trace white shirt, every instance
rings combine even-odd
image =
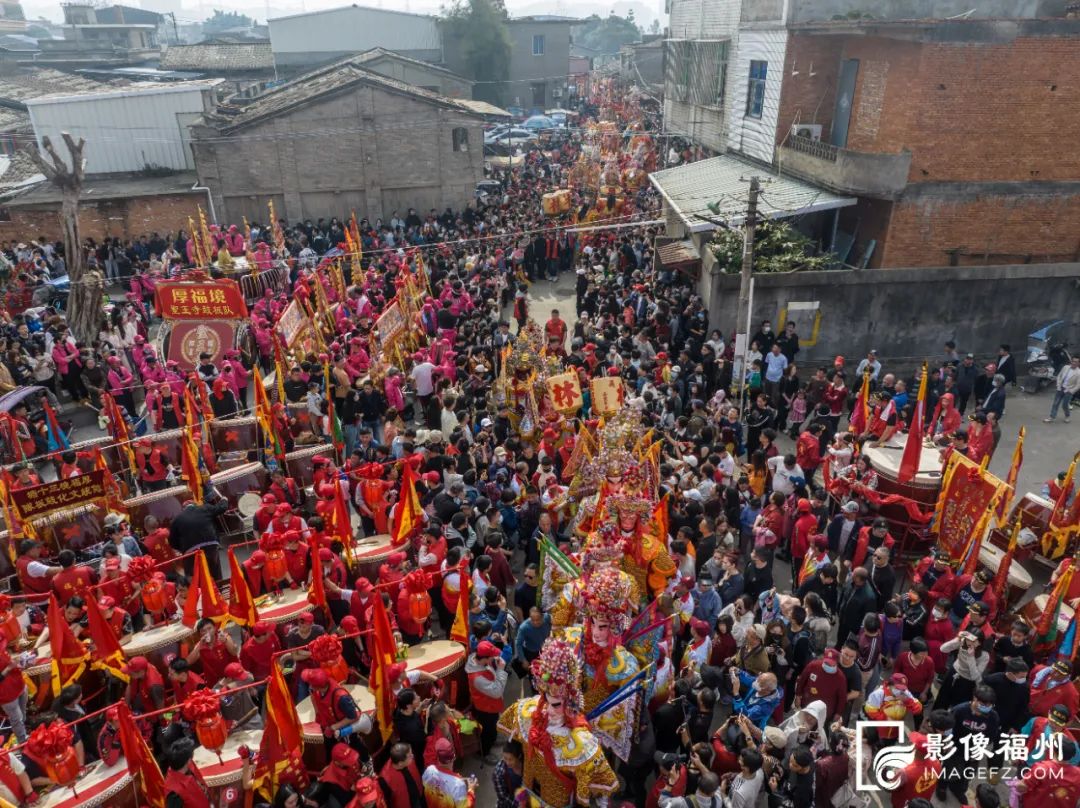
[[[410,378],[415,382],[417,396],[428,396],[432,395],[434,391],[433,378],[432,378],[435,366],[429,362],[422,362],[414,366],[410,374]]]
[[[805,474],[797,463],[789,470],[784,464],[784,457],[779,455],[768,459],[767,463],[773,472],[773,490],[786,496],[794,493],[794,485],[791,478],[800,478],[805,479]]]
[[[735,471],[735,465],[734,460],[729,453],[719,459],[715,464],[716,468],[721,472],[722,476],[721,485],[727,486],[730,483]]]

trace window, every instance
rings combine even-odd
[[[752,60],[750,64],[746,110],[746,116],[760,119],[762,116],[768,65],[767,61]]]
[[[545,54],[545,35],[533,35],[533,46],[532,51],[534,56],[541,56]]]
[[[454,152],[468,152],[468,130],[463,127],[456,127],[452,129],[452,143]]]

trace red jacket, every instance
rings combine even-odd
[[[953,626],[948,614],[939,620],[934,618],[932,613],[925,627],[924,636],[927,643],[930,658],[934,661],[935,669],[940,675],[945,673],[946,658],[940,649],[943,643],[955,637],[957,632]]]
[[[811,536],[817,532],[818,521],[817,516],[810,512],[798,518],[795,522],[792,534],[790,551],[793,558],[804,558],[809,550]]]
[[[804,432],[799,435],[796,445],[796,462],[803,470],[809,472],[818,468],[822,462],[819,438],[809,432]]]
[[[406,779],[409,778],[414,784],[416,792],[423,798],[423,788],[421,778],[415,760],[411,761],[408,766],[402,769],[396,769],[388,759],[379,773],[379,783],[387,804],[388,808],[411,808],[411,804]]]
[[[210,790],[194,765],[190,765],[188,770],[184,772],[178,772],[170,768],[165,777],[165,786],[166,796],[172,794],[182,798],[185,808],[211,808],[211,795]]]
[[[139,479],[145,482],[159,482],[165,479],[168,473],[168,463],[159,447],[153,447],[148,455],[141,452],[135,452],[136,463],[139,470]]]
[[[62,570],[52,578],[52,586],[60,603],[64,605],[72,596],[81,595],[91,586],[97,582],[97,574],[91,567],[80,565],[75,565]]]

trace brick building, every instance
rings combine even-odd
[[[291,220],[350,215],[389,218],[395,210],[463,207],[474,198],[476,183],[483,177],[482,116],[463,103],[370,71],[348,59],[296,78],[240,106],[221,107],[192,128],[192,145],[200,184],[211,188],[219,222],[265,221],[268,201],[273,200],[276,212]]]
[[[791,25],[776,129],[777,161],[781,169],[838,192],[859,196],[859,204],[839,212],[838,228],[855,239],[849,263],[869,255],[869,266],[927,266],[1074,261],[1080,258],[1080,152],[1071,136],[1080,106],[1080,19],[1049,20],[841,21]]]

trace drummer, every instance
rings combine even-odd
[[[404,552],[397,551],[390,554],[379,568],[378,579],[380,583],[386,585],[386,591],[396,603],[401,584],[406,572],[406,556]]]
[[[267,492],[275,498],[275,502],[288,504],[293,508],[299,508],[303,506],[305,499],[303,488],[297,485],[296,481],[287,475],[284,469],[279,467],[272,470],[270,476],[270,485]]]
[[[323,571],[323,577],[324,581],[330,581],[339,587],[345,587],[347,584],[347,570],[342,560],[328,547],[320,547],[318,552]]]
[[[272,493],[266,493],[261,498],[261,503],[259,508],[255,512],[253,516],[253,529],[256,534],[261,534],[267,530],[275,514],[276,507],[279,503],[277,497]]]
[[[265,679],[270,676],[273,657],[281,648],[274,626],[268,621],[260,620],[253,626],[251,635],[244,643],[240,652],[240,662],[257,680]]]
[[[212,808],[211,793],[209,788],[196,767],[192,762],[195,745],[195,741],[185,737],[173,743],[167,752],[168,770],[164,783],[166,795],[165,800],[165,808]]]
[[[117,763],[123,755],[123,751],[120,734],[119,713],[117,706],[111,706],[106,710],[105,715],[106,720],[98,735],[97,742],[97,750],[98,756],[105,766],[111,766]]]
[[[164,682],[161,675],[145,656],[135,656],[129,660],[123,670],[129,677],[125,698],[134,713],[146,713],[161,709],[165,706]]]
[[[104,594],[98,600],[98,604],[108,625],[113,631],[118,640],[122,640],[134,634],[134,623],[130,614],[125,610],[118,608],[114,598]]]
[[[359,753],[349,745],[339,744],[333,748],[330,762],[319,775],[313,789],[307,793],[310,798],[316,800],[319,805],[335,804],[341,806],[349,805],[353,797],[355,786],[361,775]]]
[[[284,533],[285,546],[284,553],[289,574],[293,582],[298,586],[306,584],[310,567],[310,549],[306,543],[302,542],[301,532],[297,530],[289,530]]]
[[[276,505],[274,516],[265,532],[274,533],[284,533],[291,530],[302,532],[307,528],[303,519],[294,513],[292,507],[288,504],[283,502]]]
[[[52,587],[60,602],[64,602],[73,595],[84,595],[87,589],[98,582],[97,573],[93,568],[87,565],[76,564],[76,556],[73,550],[65,549],[59,553],[57,559],[61,569],[52,579]]]
[[[315,623],[315,614],[309,611],[301,613],[285,637],[284,647],[289,651],[284,655],[294,661],[294,671],[298,674],[302,674],[304,670],[315,666],[310,660],[310,652],[307,647],[313,640],[325,634],[327,629]],[[304,698],[307,693],[307,685],[300,680],[298,690],[300,699]]]
[[[264,721],[254,697],[254,688],[237,689],[254,681],[253,676],[237,661],[226,666],[224,677],[213,686],[214,691],[232,691],[221,696],[221,709],[223,717],[230,722],[233,729],[257,730],[264,728]]]
[[[27,600],[33,603],[42,603],[48,600],[48,595],[52,589],[52,581],[55,576],[62,571],[61,567],[47,564],[40,560],[42,555],[42,544],[35,539],[24,539],[19,546],[19,554],[15,566],[21,589]]]
[[[168,678],[170,682],[175,703],[181,704],[196,691],[207,686],[202,676],[191,670],[190,665],[185,658],[176,657],[169,664]]]
[[[167,480],[170,469],[170,465],[161,448],[154,446],[150,438],[141,438],[135,441],[135,458],[138,471],[138,481],[140,489],[144,492],[161,490],[169,486]]]
[[[204,618],[199,621],[196,628],[199,638],[186,659],[192,665],[200,662],[204,681],[217,682],[224,676],[226,667],[229,663],[238,661],[240,650],[228,632],[218,629],[210,619]]]
[[[301,675],[310,688],[310,695],[315,711],[315,717],[322,733],[327,750],[332,753],[334,747],[342,742],[359,751],[363,750],[360,736],[372,731],[372,723],[369,717],[361,713],[349,691],[343,686],[334,680],[321,668],[310,668]]]
[[[257,548],[250,557],[241,563],[243,570],[251,595],[256,598],[274,591],[266,571],[267,556],[263,550]]]
[[[151,515],[145,518],[144,525],[145,534],[141,541],[149,556],[158,564],[164,564],[179,557],[179,555],[169,542],[169,532],[167,528],[160,527],[157,518]]]

